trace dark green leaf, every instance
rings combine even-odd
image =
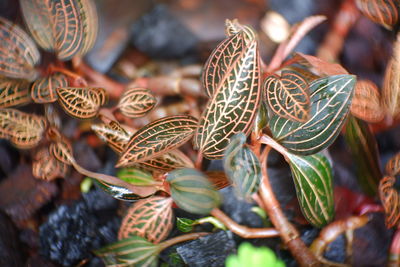
[[[182,232],[189,232],[193,230],[193,226],[195,223],[195,221],[190,219],[184,218],[179,218],[178,216],[176,223],[177,228]]]
[[[268,111],[266,103],[262,100],[260,103],[259,109],[258,109],[254,124],[254,132],[259,134],[268,124]]]
[[[97,186],[98,186],[107,193],[113,197],[120,200],[127,201],[134,201],[143,198],[133,193],[129,190],[127,188],[115,185],[110,184],[102,181],[101,180],[93,179],[93,180]]]

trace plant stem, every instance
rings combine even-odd
[[[219,209],[216,208],[211,211],[211,215],[215,217],[220,221],[230,230],[234,233],[244,238],[264,238],[275,237],[279,236],[279,232],[276,229],[272,228],[251,228],[244,226],[238,224],[229,217]]]
[[[165,241],[158,244],[160,251],[165,249],[168,247],[175,245],[175,244],[191,240],[199,238],[207,235],[211,233],[203,232],[199,232],[197,233],[192,233],[179,236],[173,238]]]
[[[201,171],[202,169],[202,165],[203,157],[201,152],[198,152],[195,164],[195,168]]]

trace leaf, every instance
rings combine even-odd
[[[94,183],[104,191],[108,194],[117,199],[125,201],[135,201],[141,199],[142,197],[136,194],[135,194],[128,189],[124,187],[107,183],[97,179],[93,179]]]
[[[87,119],[92,118],[96,116],[100,107],[105,103],[107,98],[106,91],[102,88],[83,88],[66,87],[62,88],[57,88],[58,100],[60,104],[68,114],[77,118],[83,119]]]
[[[0,74],[12,78],[16,78],[32,80],[37,76],[37,72],[34,67],[40,61],[40,54],[35,44],[27,34],[17,25],[4,18],[0,17],[0,38],[1,42],[0,57]]]
[[[219,159],[223,157],[224,151],[229,142],[229,140],[235,133],[242,132],[247,133],[251,128],[260,100],[261,89],[260,88],[260,66],[257,41],[254,38],[248,31],[242,30],[233,35],[226,41],[216,48],[220,51],[213,53],[207,63],[205,68],[217,68],[213,71],[212,78],[209,74],[205,79],[213,79],[209,94],[211,97],[201,117],[194,139],[194,145],[207,159]],[[216,58],[219,54],[224,60]],[[215,64],[219,64],[218,68]]]
[[[222,189],[230,185],[230,183],[226,175],[223,171],[206,171],[205,173],[208,179],[214,187],[218,190]]]
[[[206,177],[200,172],[194,169],[185,168],[172,171],[168,174],[167,179],[170,185],[171,196],[176,204],[182,209],[188,212],[198,214],[206,214],[210,213],[212,209],[218,206],[221,200],[219,193],[213,187]]]
[[[91,125],[91,129],[96,133],[98,137],[107,143],[115,152],[120,153],[125,149],[132,135],[131,133],[127,131],[116,121],[111,121],[108,123],[95,124]]]
[[[157,184],[153,178],[152,174],[146,171],[138,169],[139,168],[129,167],[130,168],[125,168],[121,169],[117,172],[117,176],[118,178],[127,182],[134,185],[141,186],[149,186]]]
[[[139,163],[138,165],[144,168],[151,170],[166,172],[181,168],[194,168],[194,164],[184,153],[177,149],[174,149],[152,159]]]
[[[357,7],[359,8],[363,15],[364,15],[376,23],[380,24],[388,29],[392,29],[393,25],[394,27],[398,21],[399,16],[398,12],[400,7],[400,3],[396,0],[356,0]]]
[[[226,149],[223,163],[225,171],[229,179],[233,186],[238,197],[251,202],[251,196],[258,191],[259,186],[262,176],[260,163],[258,159],[251,149],[246,146],[246,136],[242,133],[238,133],[232,137],[230,143]]]
[[[386,74],[385,72],[384,82],[382,90],[382,99],[383,105],[387,113],[394,118],[400,117],[400,34],[399,34],[393,48],[394,54],[392,58],[389,62],[386,68]]]
[[[254,124],[254,132],[258,134],[259,133],[268,125],[268,111],[266,103],[262,100],[261,99],[260,105],[258,109]]]
[[[332,173],[332,169],[328,160],[324,155],[320,153],[309,156],[300,156],[289,153],[286,154],[287,159],[288,157],[296,189],[297,197],[300,203],[300,207],[305,218],[315,227],[323,227],[333,219],[334,215],[334,203],[333,194]]]
[[[196,223],[196,221],[186,218],[180,218],[178,217],[176,221],[176,227],[177,227],[179,231],[186,233],[192,231],[193,229],[193,225],[197,224]]]
[[[28,81],[19,79],[12,79],[8,78],[0,77],[0,108],[5,108],[15,106],[23,105],[31,102],[29,91],[30,85]]]
[[[280,78],[271,75],[267,77],[264,83],[264,89],[266,92],[266,97],[269,107],[273,112],[281,117],[294,121],[304,122],[309,119],[310,102],[310,98],[308,90],[308,83],[299,73],[289,70],[283,70]]]
[[[104,262],[106,266],[117,266],[121,267],[125,266],[146,267],[157,267],[157,257],[160,249],[157,245],[153,244],[145,239],[139,236],[135,236],[125,239],[124,239],[94,251],[95,254],[101,258]]]
[[[162,118],[151,123],[138,130],[131,138],[127,146],[116,165],[116,167],[121,167],[130,165],[148,160],[164,153],[178,147],[189,140],[197,126],[197,120],[191,116],[181,115],[171,116]]]
[[[271,112],[270,116],[269,125],[275,140],[294,153],[304,155],[310,155],[322,150],[330,145],[337,137],[343,125],[349,110],[353,93],[353,89],[356,81],[355,76],[349,75],[338,75],[317,79],[309,85],[311,102],[310,119],[304,123],[290,121]]]
[[[379,189],[379,196],[385,211],[385,215],[386,227],[390,228],[399,224],[400,218],[400,196],[398,191],[395,186],[396,182],[396,178],[392,176],[387,176],[380,180]]]
[[[73,156],[73,152],[71,144],[66,138],[62,137],[58,141],[51,143],[49,148],[50,154],[51,154],[58,160],[66,164],[70,165],[75,162],[75,160]]]
[[[35,177],[41,179],[49,181],[53,180],[58,177],[66,177],[68,170],[68,165],[58,160],[52,155],[49,152],[49,147],[44,147],[37,152],[34,157],[34,160],[32,164],[32,172]]]
[[[31,88],[31,96],[34,102],[39,103],[49,103],[54,102],[59,98],[56,92],[56,88],[63,87],[68,87],[68,82],[67,78],[64,74],[56,73],[40,79],[38,79],[34,82]]]
[[[119,240],[135,236],[140,236],[153,243],[156,244],[164,240],[169,234],[173,226],[173,213],[172,208],[173,200],[169,198],[157,196],[152,196],[150,198],[139,200],[130,207],[122,222],[118,235]]]
[[[380,103],[380,94],[378,89],[376,85],[372,82],[368,80],[361,80],[357,81],[354,95],[350,109],[351,113],[356,117],[368,122],[372,123],[382,121],[385,115],[382,107]]]
[[[43,136],[44,132],[46,128],[46,121],[44,117],[36,115],[24,113],[15,109],[6,108],[8,109],[0,109],[0,138],[4,138],[7,139],[17,147],[21,149],[26,149],[31,148],[37,145],[41,140]]]
[[[145,116],[144,115],[148,112],[155,106],[156,100],[150,90],[143,88],[135,88],[126,90],[120,99],[118,107],[122,114],[127,117],[134,118]]]
[[[298,61],[299,61],[300,64],[308,66],[308,67],[312,67],[315,72],[319,75],[324,76],[328,76],[344,74],[348,74],[347,70],[346,70],[339,64],[327,62],[319,58],[301,53],[297,52],[293,58],[293,60]]]
[[[400,152],[398,153],[389,159],[390,160],[386,163],[385,170],[387,175],[394,176],[400,173]]]
[[[98,30],[98,17],[96,7],[93,0],[77,0],[80,4],[80,15],[82,19],[83,29],[83,34],[84,34],[82,47],[79,53],[80,57],[84,55],[91,50],[95,43],[97,38]]]
[[[373,134],[370,130],[367,123],[350,115],[346,127],[345,138],[351,153],[353,160],[355,164],[358,181],[365,193],[371,196],[375,196],[377,192],[379,181],[382,176],[379,165],[378,148],[377,143]]]

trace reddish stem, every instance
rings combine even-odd
[[[199,238],[211,234],[209,233],[203,232],[200,232],[196,233],[192,233],[175,237],[171,239],[165,241],[158,244],[160,251],[163,250],[168,247],[175,245],[175,244],[191,240]]]

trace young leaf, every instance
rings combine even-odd
[[[376,23],[378,23],[387,28],[390,29],[398,22],[400,4],[398,0],[356,0],[357,6],[364,15]]]
[[[380,101],[380,94],[378,89],[376,85],[372,82],[368,80],[360,80],[362,81],[357,81],[354,95],[350,109],[351,113],[356,117],[368,122],[372,123],[382,121],[385,115],[382,107]]]
[[[142,197],[136,194],[135,194],[128,189],[124,187],[107,183],[97,179],[93,179],[94,183],[104,191],[108,194],[115,198],[119,200],[128,201],[135,201],[141,199]]]
[[[220,51],[213,53],[207,63],[205,69],[210,68],[208,76],[204,79],[212,79],[209,91],[210,99],[201,117],[194,139],[194,145],[206,158],[213,159],[219,159],[223,157],[224,151],[231,137],[238,132],[243,132],[247,133],[251,128],[259,104],[261,91],[260,86],[260,66],[258,50],[258,45],[253,33],[246,28],[230,36],[228,43],[224,42],[216,48]],[[216,58],[218,55],[222,59]],[[218,68],[214,64],[219,64]]]
[[[289,70],[283,70],[280,79],[272,75],[266,78],[264,85],[264,89],[266,93],[266,99],[270,109],[276,114],[284,118],[294,121],[304,122],[309,119],[310,102],[310,98],[308,90],[308,83],[299,73]]]
[[[310,223],[316,227],[322,227],[331,221],[334,216],[334,203],[333,194],[332,173],[332,169],[328,160],[324,155],[320,153],[309,156],[299,156],[289,153],[285,155],[288,158],[296,188],[297,197],[300,203],[300,207],[304,216]]]
[[[34,102],[39,103],[49,103],[54,102],[59,98],[56,92],[56,88],[63,87],[68,87],[68,82],[67,78],[64,74],[56,73],[49,76],[36,80],[33,84],[31,88],[31,96]]]
[[[343,125],[349,110],[356,78],[351,75],[338,75],[321,78],[309,84],[311,104],[310,119],[304,123],[290,121],[271,112],[270,116],[269,125],[275,139],[292,152],[297,154],[306,155],[317,153],[330,145],[338,135]]]
[[[104,262],[106,266],[115,266],[126,267],[130,266],[141,267],[157,267],[157,257],[160,250],[158,246],[150,242],[143,238],[138,236],[134,236],[126,239],[121,240],[100,249],[94,251],[95,254],[101,258]]]
[[[171,172],[167,175],[167,180],[170,184],[171,195],[175,203],[181,208],[188,212],[199,214],[206,214],[210,213],[212,209],[218,206],[220,202],[220,194],[213,187],[206,177],[200,172],[194,169],[179,169]]]
[[[3,138],[7,139],[17,147],[22,149],[26,149],[31,148],[37,145],[41,140],[44,132],[46,128],[46,121],[44,117],[36,115],[24,113],[15,109],[0,109],[0,138]]]
[[[380,180],[379,189],[379,193],[380,199],[384,208],[386,216],[386,227],[390,228],[397,225],[400,220],[400,195],[398,191],[395,187],[396,182],[396,178],[392,176],[387,176]]]
[[[297,60],[300,64],[305,65],[312,68],[318,75],[323,76],[339,75],[344,74],[348,74],[347,70],[346,70],[339,64],[327,62],[316,57],[309,55],[307,55],[297,52],[294,57],[293,60]]]
[[[246,141],[246,136],[242,133],[238,133],[232,137],[230,143],[225,151],[224,162],[224,168],[228,177],[235,189],[236,194],[241,198],[251,201],[251,195],[257,191],[262,177],[260,163],[253,151],[245,145]]]
[[[106,142],[115,152],[120,153],[125,150],[126,146],[131,138],[132,134],[124,129],[117,121],[111,121],[108,123],[95,124],[91,125],[91,129],[96,133],[99,138]]]
[[[120,99],[118,106],[119,110],[127,117],[134,118],[145,116],[144,115],[148,112],[155,106],[156,100],[150,90],[143,88],[134,88],[126,90]]]
[[[57,88],[58,100],[60,104],[69,115],[82,119],[87,119],[92,118],[96,116],[100,107],[105,103],[107,98],[106,91],[102,88],[81,88],[65,87],[63,88]]]
[[[140,200],[133,204],[128,211],[123,220],[118,235],[119,240],[135,236],[140,236],[153,243],[156,244],[164,240],[169,234],[173,225],[173,213],[172,208],[173,200],[169,198],[157,196],[153,196],[149,198]]]
[[[385,168],[386,172],[386,174],[393,176],[394,176],[400,173],[400,153],[398,153],[392,157],[386,164]]]
[[[0,37],[1,43],[0,48],[0,74],[12,78],[18,78],[32,80],[37,76],[37,72],[34,67],[40,61],[40,54],[35,44],[27,34],[17,25],[4,18],[0,17]]]
[[[193,226],[195,223],[195,221],[187,218],[180,218],[178,217],[176,221],[176,225],[179,231],[186,233],[191,231],[193,230]]]
[[[5,108],[15,106],[23,105],[31,102],[29,91],[30,85],[28,81],[19,79],[12,79],[8,78],[0,77],[0,108]]]
[[[179,115],[175,116],[171,116],[162,118],[151,123],[143,127],[132,136],[128,144],[117,163],[116,167],[128,166],[137,163],[142,162],[176,148],[189,140],[193,134],[197,126],[197,120],[190,116]]]
[[[194,164],[184,153],[177,149],[174,149],[152,159],[139,163],[138,165],[146,169],[159,171],[166,172],[176,169],[183,168],[194,168]]]
[[[117,177],[125,181],[134,185],[141,186],[150,186],[155,184],[155,180],[153,178],[152,174],[146,171],[138,169],[139,168],[129,167],[130,168],[126,168],[120,169],[117,173]]]
[[[33,175],[37,178],[42,179],[49,181],[53,180],[58,177],[66,177],[68,170],[68,165],[58,160],[52,155],[49,152],[48,147],[44,147],[35,154],[34,159],[36,160],[32,164],[32,171]]]

